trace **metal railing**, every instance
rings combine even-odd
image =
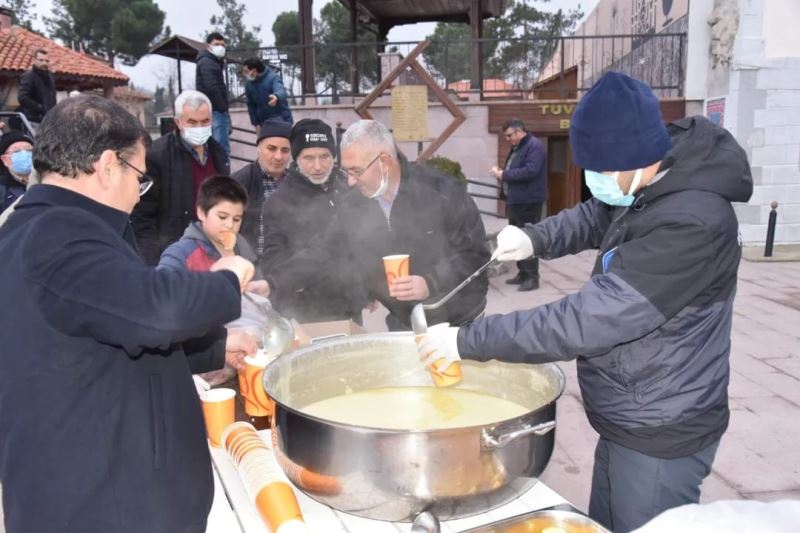
[[[526,99],[553,98],[573,98],[588,90],[607,69],[621,71],[646,82],[662,97],[683,97],[687,46],[685,33],[650,34],[546,37],[525,37],[509,39],[442,40],[432,41],[419,60],[441,87],[457,98],[466,99],[470,93],[479,93],[481,98]],[[254,49],[230,50],[229,58],[238,62],[255,55],[271,62],[282,77],[293,105],[302,104],[306,97],[313,96],[325,103],[352,103],[368,94],[379,82],[385,73],[419,43],[415,41],[391,42],[370,42],[276,46]],[[303,94],[301,88],[302,69],[300,60],[303,50],[313,46],[315,63],[315,93]],[[470,53],[475,45],[481,48],[483,81],[479,89],[470,89],[471,70]],[[244,91],[238,63],[229,63],[227,73],[232,95],[241,95]],[[413,79],[411,71],[405,74]],[[575,79],[570,78],[573,68]]]

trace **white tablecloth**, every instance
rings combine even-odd
[[[224,488],[216,485],[214,505],[208,522],[207,533],[230,533],[239,529],[244,533],[270,533],[249,499],[233,462],[224,450],[211,447],[211,454],[215,469],[215,483],[218,479]],[[310,533],[408,533],[412,529],[409,523],[392,523],[367,519],[336,511],[311,499],[292,485]],[[531,489],[506,505],[482,514],[462,519],[442,522],[442,533],[455,533],[535,510],[566,503],[565,499],[540,481]],[[260,432],[265,442],[270,443],[270,431]]]

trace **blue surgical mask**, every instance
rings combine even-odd
[[[635,192],[641,180],[642,174],[642,169],[638,169],[635,173],[631,186],[627,194],[624,193],[619,185],[618,180],[619,172],[609,175],[598,172],[587,170],[584,171],[587,186],[590,190],[595,198],[609,205],[616,206],[628,206],[632,205],[634,198],[633,192]]]
[[[10,169],[13,174],[25,176],[30,174],[32,170],[32,152],[28,150],[21,150],[11,154],[11,164]]]

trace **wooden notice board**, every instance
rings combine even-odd
[[[401,85],[393,88],[391,94],[392,127],[394,138],[398,141],[422,142],[428,140],[428,88],[424,85]]]

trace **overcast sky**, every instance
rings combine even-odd
[[[210,16],[221,13],[216,0],[156,0],[157,5],[166,13],[165,24],[170,26],[173,33],[196,39],[200,39],[207,32]],[[261,25],[260,37],[265,46],[273,45],[274,40],[271,27],[278,14],[285,11],[296,11],[298,6],[297,0],[243,0],[249,17],[248,26]],[[117,66],[127,74],[138,87],[154,90],[159,78],[167,74],[173,61],[159,56],[144,56],[135,67]],[[388,41],[419,41],[433,31],[434,23],[421,23],[396,27],[391,30],[388,36]],[[530,3],[546,10],[569,9],[581,6],[587,16],[599,0],[551,0],[547,2],[530,0]],[[48,15],[52,9],[52,0],[34,0],[39,17],[33,25],[43,31],[42,14]],[[183,73],[187,78],[193,79],[194,65],[185,63]],[[314,0],[315,18],[328,0]]]

